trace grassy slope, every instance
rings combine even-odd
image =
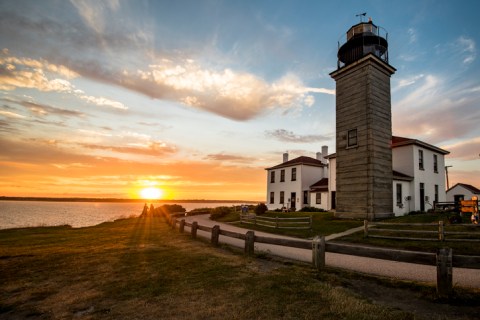
[[[252,259],[221,249],[213,248],[207,243],[191,240],[189,236],[170,229],[161,218],[131,218],[88,228],[74,229],[67,227],[53,227],[4,230],[0,231],[0,319],[21,319],[31,317],[42,319],[68,319],[76,317],[84,319],[341,319],[413,319],[413,315],[404,312],[375,305],[336,285],[334,276],[321,276],[307,266]]]

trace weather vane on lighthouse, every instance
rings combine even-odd
[[[363,22],[363,16],[364,18],[366,16],[366,12],[359,14],[355,14],[357,15],[355,16],[360,18],[360,22]]]

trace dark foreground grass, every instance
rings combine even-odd
[[[326,272],[319,274],[309,266],[283,261],[247,258],[240,254],[224,248],[213,248],[208,243],[192,240],[187,234],[180,234],[168,227],[162,218],[156,217],[126,219],[89,228],[50,227],[4,230],[0,230],[0,319],[208,319],[419,319],[444,318],[440,314],[424,313],[425,317],[398,309],[375,304],[356,293],[366,287],[364,282],[359,283],[361,277],[343,277],[334,272]],[[384,292],[394,292],[394,287],[383,287]],[[470,319],[467,313],[460,319]]]

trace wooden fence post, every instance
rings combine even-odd
[[[171,221],[172,221],[171,225],[172,229],[175,229],[177,220],[177,218],[171,217]]]
[[[442,248],[437,251],[436,259],[437,269],[437,293],[438,297],[443,298],[448,298],[452,293],[452,248]]]
[[[251,231],[247,231],[245,241],[245,254],[249,256],[253,256],[254,254],[254,240],[255,238],[254,231],[249,230]]]
[[[439,239],[440,241],[444,241],[445,239],[444,223],[443,220],[440,220],[438,223],[438,229],[439,235],[438,233]]]
[[[309,220],[310,226],[310,231],[313,227],[313,217],[311,214],[310,218],[310,222]]]
[[[312,244],[312,260],[314,267],[318,270],[322,270],[325,266],[325,237],[323,236],[317,236],[313,239]]]
[[[278,216],[276,216],[275,219],[275,228],[277,229],[279,227],[278,220]]]
[[[219,225],[215,225],[214,227],[213,225],[211,236],[211,241],[212,245],[217,246],[218,246],[219,241],[220,227]]]
[[[198,223],[195,220],[192,224],[191,229],[191,234],[193,238],[196,238],[197,236]]]
[[[181,219],[180,222],[179,226],[179,230],[182,234],[184,232],[185,220],[186,219]]]
[[[364,220],[364,237],[367,238],[368,238],[368,220]]]

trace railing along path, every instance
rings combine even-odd
[[[183,213],[175,213],[171,214],[164,214],[173,229],[178,225],[180,232],[185,232],[185,226],[190,227],[190,231],[193,238],[197,238],[197,230],[201,230],[207,232],[211,232],[211,243],[216,246],[219,244],[219,235],[244,240],[244,252],[248,255],[254,255],[254,242],[281,246],[312,250],[312,265],[320,271],[325,267],[325,253],[328,252],[356,256],[426,265],[437,266],[437,293],[439,297],[448,297],[452,295],[453,291],[453,285],[452,281],[453,267],[480,269],[480,256],[453,255],[453,250],[450,248],[441,248],[436,254],[432,253],[385,248],[379,248],[347,244],[326,242],[324,236],[317,236],[312,240],[301,240],[282,238],[275,238],[255,235],[254,231],[250,230],[244,234],[221,229],[219,225],[215,225],[214,227],[202,226],[195,221],[190,223],[179,217],[186,215]]]

